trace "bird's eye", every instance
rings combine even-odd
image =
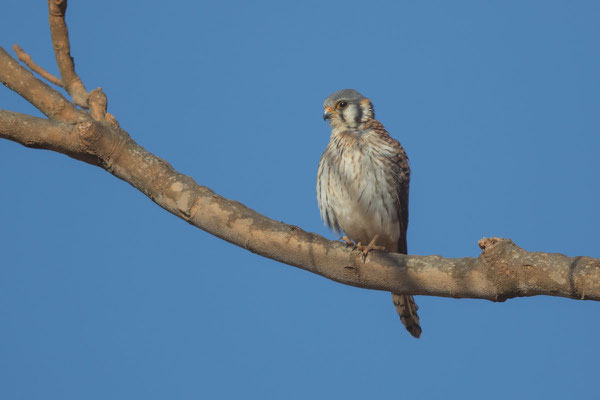
[[[345,108],[347,106],[347,102],[343,101],[342,101],[338,103],[337,107],[340,108]]]

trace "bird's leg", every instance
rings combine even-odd
[[[375,250],[385,251],[387,249],[383,246],[378,246],[377,247],[376,242],[379,237],[379,235],[375,235],[373,239],[371,241],[367,246],[364,246],[359,242],[356,246],[357,249],[362,252],[361,259],[362,257],[363,264],[366,260],[367,255],[370,251]]]

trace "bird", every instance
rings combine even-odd
[[[390,136],[381,122],[375,119],[374,107],[370,99],[353,89],[344,89],[329,95],[323,103],[324,110],[323,119],[329,122],[331,129],[330,140],[320,160],[317,173],[317,197],[321,218],[326,225],[338,234],[343,234],[342,240],[362,252],[363,263],[371,250],[384,250],[395,253],[407,254],[407,235],[410,171],[409,160],[404,149],[398,141]],[[413,337],[419,338],[422,332],[417,311],[418,307],[411,295],[392,293],[392,299],[402,323]]]

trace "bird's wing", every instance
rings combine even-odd
[[[409,185],[410,181],[410,171],[409,160],[404,149],[396,139],[392,138],[379,121],[373,119],[368,124],[368,128],[372,129],[383,140],[389,145],[396,149],[396,153],[393,158],[391,171],[392,177],[396,191],[396,198],[398,214],[398,219],[400,226],[400,236],[398,242],[398,249],[394,251],[407,255],[407,241],[406,236],[408,224]]]

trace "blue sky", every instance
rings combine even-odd
[[[320,222],[315,193],[316,167],[330,133],[322,118],[322,100],[333,91],[352,86],[373,100],[377,116],[408,151],[413,169],[410,200],[409,253],[459,257],[479,255],[477,240],[484,236],[508,237],[527,250],[600,257],[599,237],[600,59],[600,3],[593,1],[275,2],[122,2],[111,0],[100,2],[71,2],[67,17],[77,69],[88,89],[101,86],[109,96],[109,109],[137,142],[201,184],[274,218],[335,239]],[[424,336],[417,342],[403,330],[388,294],[343,286],[312,274],[262,258],[210,236],[163,211],[135,189],[99,169],[54,153],[28,149],[0,140],[0,251],[0,397],[8,399],[375,398],[568,398],[596,396],[600,305],[594,303],[547,297],[510,300],[504,303],[418,296]],[[7,50],[17,42],[42,66],[56,73],[44,3],[23,1],[5,3],[0,26],[0,44]],[[27,103],[6,89],[0,91],[0,108],[40,115]]]

